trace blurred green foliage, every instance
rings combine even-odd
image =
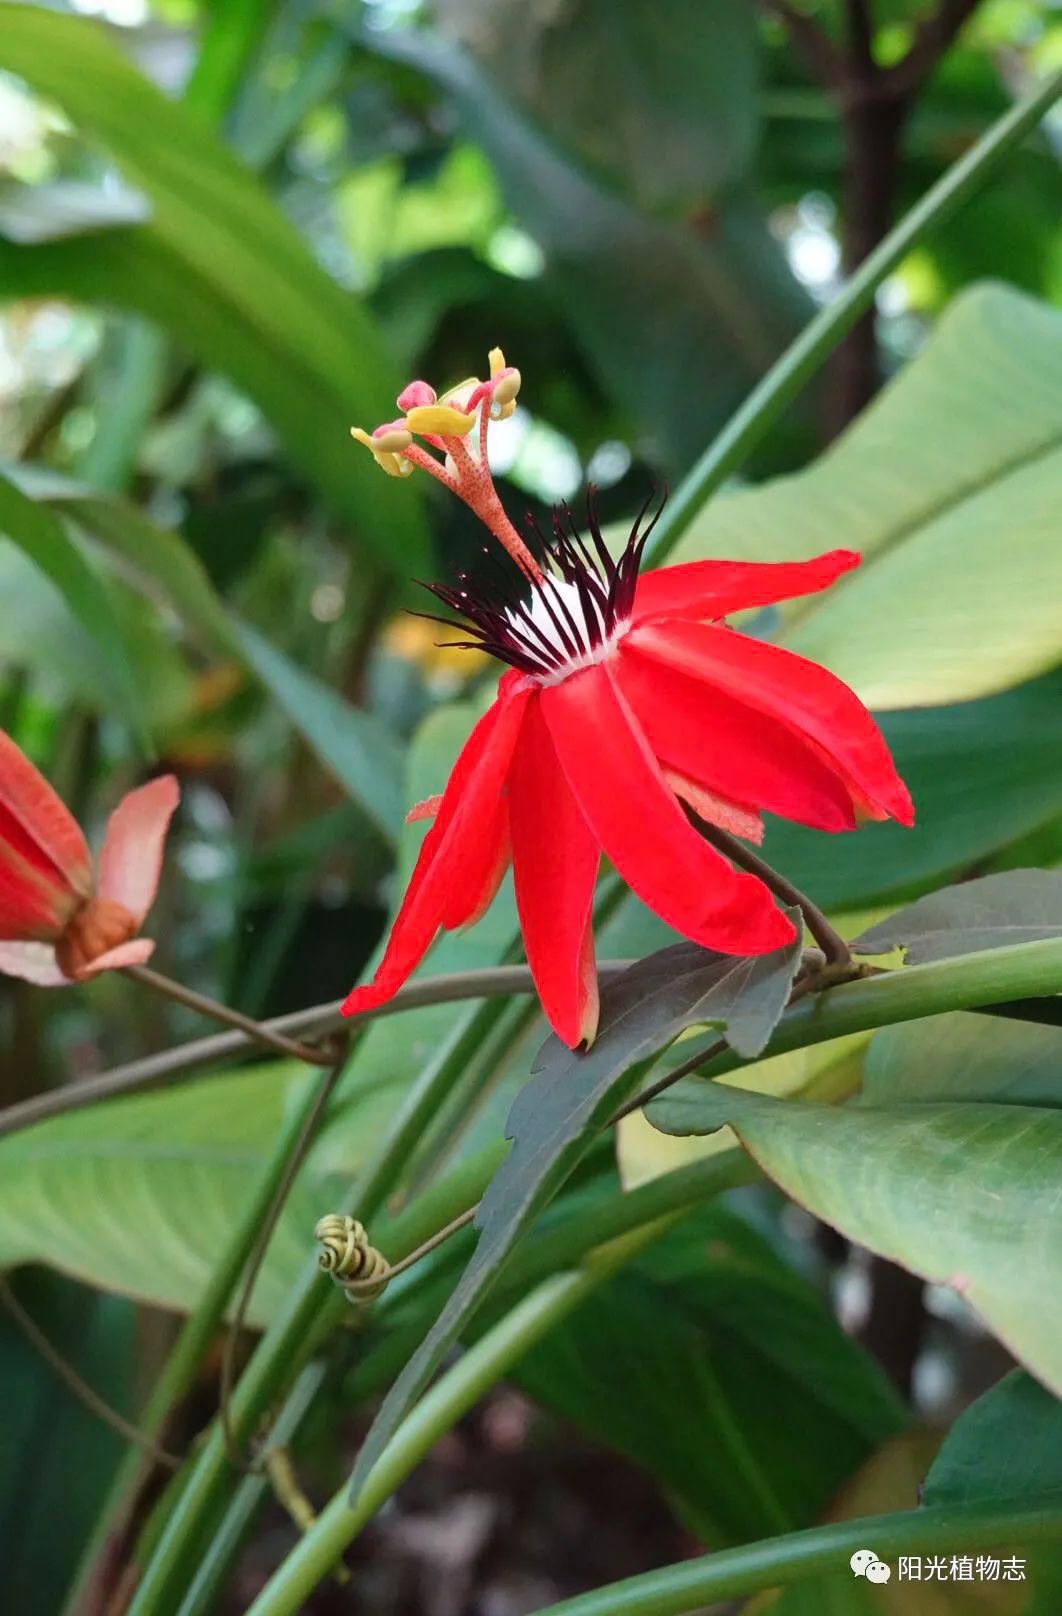
[[[599,485],[603,516],[622,525],[654,484],[677,479],[839,280],[846,148],[842,120],[778,21],[744,0],[440,0],[435,7],[393,0],[220,0],[49,7],[0,2],[0,722],[45,770],[93,835],[128,784],[162,762],[180,773],[184,805],[152,925],[166,970],[260,1016],[343,994],[370,958],[423,829],[402,824],[407,804],[436,791],[493,682],[484,660],[437,648],[412,579],[452,575],[480,544],[472,519],[421,479],[387,480],[346,434],[388,419],[408,377],[456,382],[500,343],[525,377],[519,412],[497,434],[499,485],[514,516]],[[747,468],[752,486],[727,490],[691,527],[681,554],[783,558],[854,543],[869,564],[826,601],[764,626],[842,674],[887,714],[884,727],[920,810],[915,833],[884,825],[842,842],[772,825],[767,848],[778,865],[834,910],[886,907],[943,879],[1062,856],[1058,488],[1062,438],[1062,233],[1057,122],[1013,156],[975,201],[921,244],[878,298],[884,399],[821,458],[829,376],[811,391]],[[531,1392],[653,1470],[700,1532],[720,1543],[811,1520],[903,1417],[868,1358],[837,1329],[773,1207],[757,1233],[738,1215],[715,1210],[618,1278],[523,1366]],[[0,1145],[0,1264],[51,1263],[93,1285],[167,1307],[191,1307],[299,1079],[268,1067],[62,1119]],[[904,137],[896,206],[918,197],[1040,71],[1062,59],[1058,8],[1025,0],[984,0],[917,100]],[[274,1317],[297,1270],[315,1210],[363,1163],[414,1073],[453,1034],[454,1010],[437,1006],[372,1028],[283,1218],[251,1315]],[[2,983],[3,1104],[199,1030],[112,977],[55,999]],[[41,1448],[49,1375],[5,1329],[0,1354],[19,1414],[0,1475],[0,1530],[24,1535],[14,1587],[35,1586],[52,1612],[70,1569],[25,1522],[18,1468],[32,1450],[55,1487],[56,1452],[99,1493],[115,1443],[64,1405]],[[81,1367],[128,1407],[131,1309],[35,1273],[24,1294],[60,1334],[93,1311]],[[543,1032],[528,1012],[506,1047],[485,1049],[482,1105],[442,1119],[422,1151],[452,1168],[492,1141]],[[676,1354],[707,1369],[684,1380],[684,1418],[715,1434],[696,1452],[656,1405],[624,1407],[638,1368],[664,1385]],[[502,960],[516,928],[508,888],[480,928],[442,942],[432,968],[463,969]],[[931,9],[927,0],[878,0],[875,59],[896,62]],[[605,928],[601,956],[639,955],[672,939],[630,899]],[[746,1422],[758,1457],[740,1489],[715,1489],[714,1465],[734,1458],[720,1400]],[[804,1451],[781,1422],[842,1377]],[[609,1375],[582,1384],[574,1368],[603,1337],[617,1343]],[[810,0],[798,9],[843,43],[845,7]],[[669,1333],[628,1362],[624,1348],[666,1313]],[[92,1515],[79,1493],[65,1530],[76,1547]],[[791,1331],[800,1350],[773,1364],[764,1338]],[[593,1162],[589,1194],[617,1193],[611,1165]],[[915,1028],[908,1059],[936,1059]],[[134,1219],[145,1247],[131,1256],[123,1232]]]

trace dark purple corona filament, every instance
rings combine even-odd
[[[491,578],[460,573],[456,585],[430,584],[423,585],[463,621],[417,613],[473,636],[447,645],[481,650],[540,680],[563,676],[575,664],[591,661],[630,619],[644,547],[663,508],[663,500],[647,526],[642,527],[653,496],[641,508],[619,559],[612,558],[602,535],[596,509],[596,489],[590,487],[587,500],[587,540],[580,533],[567,502],[552,511],[552,540],[546,539],[531,516],[526,517],[528,547],[543,569],[541,579],[513,581],[489,546],[482,551],[494,570]]]

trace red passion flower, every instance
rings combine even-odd
[[[486,461],[486,423],[500,413],[489,381],[466,383],[439,405],[425,382],[411,383],[398,402],[410,407],[405,420],[361,437],[379,458],[424,466],[481,514],[520,568],[516,586],[501,568],[488,579],[431,586],[475,646],[510,664],[494,702],[472,731],[441,796],[413,810],[411,817],[433,817],[374,981],[351,992],[343,1009],[351,1015],[386,1003],[419,964],[439,931],[467,925],[485,913],[510,862],[527,957],[546,1016],[557,1035],[572,1047],[593,1041],[599,1013],[592,922],[593,895],[602,853],[644,903],[680,934],[724,954],[761,954],[792,941],[793,927],[760,879],[738,871],[692,826],[686,812],[755,843],[763,840],[762,810],[829,832],[853,830],[861,817],[913,823],[912,802],[875,723],[854,693],[834,675],[794,653],[749,637],[726,624],[727,615],[822,590],[859,563],[859,554],[841,549],[802,563],[703,561],[638,572],[648,533],[643,509],[618,560],[607,549],[590,505],[588,538],[580,535],[567,510],[554,516],[552,539],[519,540],[500,507]],[[507,380],[502,406],[511,406],[520,380],[495,350],[491,374]],[[415,430],[446,456],[442,462],[412,441]],[[481,426],[475,453],[466,441],[478,409]]]
[[[154,942],[136,937],[156,895],[167,828],[180,796],[174,776],[164,775],[125,795],[110,818],[95,873],[84,835],[61,800],[11,739],[0,730],[0,972],[50,987],[91,977],[101,971],[144,963],[154,951]]]

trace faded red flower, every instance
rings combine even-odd
[[[593,1040],[599,1011],[592,927],[593,893],[603,852],[641,900],[679,933],[722,953],[761,954],[791,941],[793,927],[760,879],[738,871],[694,829],[685,811],[757,843],[763,838],[762,810],[827,831],[851,830],[862,817],[913,823],[912,802],[873,719],[847,685],[811,661],[736,631],[724,621],[729,614],[822,590],[860,561],[847,549],[798,563],[695,562],[638,573],[648,532],[640,516],[618,561],[610,555],[590,509],[589,538],[581,537],[567,512],[555,515],[552,543],[536,537],[513,553],[524,575],[521,589],[499,577],[433,588],[474,644],[512,665],[499,684],[497,699],[472,732],[441,796],[413,811],[412,817],[434,816],[374,981],[350,993],[343,1010],[352,1015],[390,999],[420,962],[439,930],[469,925],[486,911],[511,860],[525,950],[544,1010],[557,1035],[572,1046]]]
[[[145,963],[156,944],[137,935],[156,895],[167,828],[180,796],[175,776],[164,775],[127,794],[110,817],[96,870],[82,832],[58,796],[10,738],[0,730],[0,973],[20,977],[40,985],[54,986],[91,977],[101,971]]]

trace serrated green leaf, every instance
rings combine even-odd
[[[925,896],[867,930],[851,943],[854,951],[864,954],[885,954],[902,947],[908,964],[919,964],[973,952],[1062,935],[1062,872],[1036,869],[1009,870],[955,885]]]

